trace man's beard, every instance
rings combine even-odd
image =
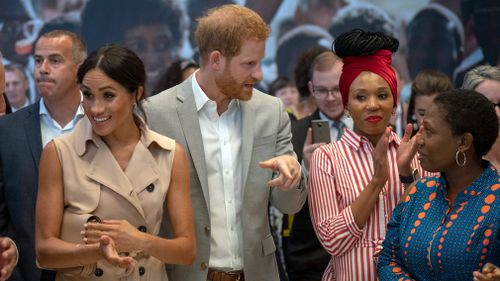
[[[236,80],[228,70],[227,67],[220,76],[215,79],[215,82],[222,94],[229,98],[233,99],[237,99],[245,101],[250,99],[252,96],[252,91],[247,92],[245,88],[242,83],[237,82]],[[254,84],[258,81],[252,81],[248,82]]]

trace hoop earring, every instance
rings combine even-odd
[[[466,155],[465,153],[457,149],[457,151],[455,155],[456,164],[460,167],[464,167],[466,163],[467,160]],[[459,156],[460,154],[463,155],[463,159],[462,164],[459,159],[460,158]]]

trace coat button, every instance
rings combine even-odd
[[[147,186],[146,189],[148,192],[153,192],[155,188],[154,184],[151,184]]]
[[[101,223],[101,219],[97,216],[95,215],[90,216],[87,220],[87,223]]]
[[[208,267],[208,263],[204,261],[205,262],[201,262],[201,268],[202,270],[206,270]]]
[[[138,227],[138,230],[142,232],[147,232],[147,228],[144,226],[142,225]]]
[[[97,267],[94,272],[94,275],[98,277],[101,277],[103,274],[104,273],[102,269]]]
[[[209,235],[210,233],[210,227],[209,226],[205,226],[204,229],[206,235]]]
[[[145,269],[143,266],[140,266],[138,270],[139,270],[139,274],[140,276],[144,275],[146,270]]]

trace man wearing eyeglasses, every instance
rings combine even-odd
[[[311,121],[321,119],[329,122],[331,141],[339,140],[346,128],[352,129],[352,119],[344,115],[342,100],[339,90],[339,80],[342,70],[342,61],[333,52],[327,51],[316,56],[311,65],[310,72],[309,91],[314,98],[318,109],[308,117],[292,122],[292,142],[299,161],[301,162],[304,171],[308,171],[311,157],[314,150],[325,143],[312,143]],[[300,212],[294,215],[289,236],[285,246],[285,259],[289,280],[320,281],[323,273],[331,257],[321,246],[316,236],[310,218],[307,202]]]

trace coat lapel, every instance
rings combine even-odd
[[[243,188],[245,188],[251,160],[253,148],[254,135],[255,125],[255,109],[253,104],[250,99],[250,101],[242,101],[241,103],[242,125],[241,129],[242,133],[242,145],[241,149],[242,157],[242,164]]]
[[[137,194],[144,189],[150,184],[153,183],[159,179],[160,169],[157,164],[153,156],[146,146],[145,148],[143,143],[139,141],[126,169],[125,173],[127,177],[136,191]]]
[[[179,102],[176,107],[182,130],[187,144],[187,148],[197,174],[200,181],[204,196],[207,206],[210,206],[207,173],[202,137],[194,95],[192,88],[191,78],[180,85],[179,91],[177,93],[177,98]]]
[[[111,152],[103,141],[99,141],[97,150],[87,171],[87,176],[93,180],[103,185],[112,190],[125,199],[131,204],[145,220],[145,216],[140,201],[134,188],[131,182],[127,177],[118,164]],[[144,167],[141,171],[145,171]]]
[[[24,121],[24,125],[26,134],[26,138],[32,154],[34,160],[37,168],[39,164],[42,150],[42,143],[40,122],[39,107],[39,101],[28,109],[28,113]]]

